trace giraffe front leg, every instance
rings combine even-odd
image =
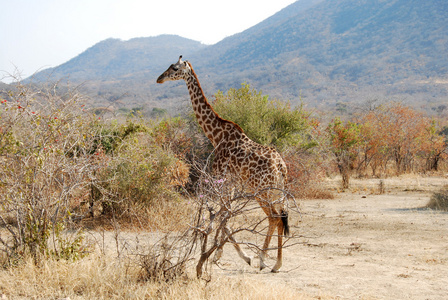
[[[221,233],[220,236],[219,245],[216,250],[215,254],[213,258],[213,263],[217,264],[222,256],[224,244],[224,240],[225,240],[228,233],[225,227],[221,229]]]
[[[216,251],[213,259],[213,263],[218,264],[219,261],[222,255],[223,251],[223,247],[221,246],[222,247],[218,247]]]
[[[247,264],[252,265],[252,257],[247,255],[241,248],[236,240],[233,236],[231,230],[227,225],[225,228],[225,231],[229,237],[229,238],[239,255]]]
[[[239,243],[234,242],[233,245],[241,258],[247,263],[247,264],[252,265],[252,257],[247,255],[246,254],[240,247],[238,244]]]
[[[231,230],[227,225],[224,229],[230,241],[233,245],[238,253],[238,254],[247,264],[252,265],[252,257],[247,255],[241,248],[236,240],[233,236]],[[217,248],[213,261],[216,265],[219,261],[222,255],[223,251],[223,245],[221,245],[221,246]]]

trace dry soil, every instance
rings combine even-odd
[[[378,194],[379,180],[352,180],[351,191],[338,193],[334,199],[322,200],[301,200],[301,215],[291,214],[292,232],[303,237],[289,241],[300,244],[285,249],[283,267],[280,273],[276,274],[247,265],[238,257],[231,245],[226,246],[220,267],[214,266],[214,275],[247,279],[268,286],[277,284],[284,289],[293,289],[313,298],[360,299],[448,299],[448,213],[430,210],[424,208],[434,190],[448,183],[447,177],[433,178],[402,177],[382,180],[387,194]],[[337,191],[338,178],[325,183],[328,188]],[[275,258],[275,254],[272,250],[271,257]],[[275,262],[270,260],[271,266]]]

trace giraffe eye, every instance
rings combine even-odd
[[[172,66],[172,68],[174,71],[178,71],[179,68],[176,66]]]

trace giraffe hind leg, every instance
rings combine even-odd
[[[271,271],[271,272],[276,273],[278,273],[282,265],[282,252],[283,240],[282,242],[283,233],[287,230],[283,227],[285,227],[285,224],[282,222],[278,222],[277,229],[278,227],[278,249],[277,260],[275,265]]]
[[[264,261],[266,254],[268,248],[274,231],[276,226],[274,221],[270,216],[269,219],[269,225],[267,235],[262,249],[260,252],[260,270],[262,270],[268,266],[264,263]]]

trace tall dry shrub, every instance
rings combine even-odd
[[[230,242],[238,251],[241,258],[240,262],[252,265],[253,259],[249,253],[243,253],[248,250],[256,254],[263,250],[263,245],[253,241],[258,239],[265,240],[268,227],[267,215],[262,212],[263,205],[274,205],[281,202],[291,219],[296,217],[299,212],[299,208],[294,196],[289,191],[275,187],[267,187],[256,190],[248,188],[241,178],[224,178],[218,174],[213,176],[203,170],[199,170],[202,176],[198,182],[198,195],[190,200],[194,211],[188,224],[191,232],[190,239],[192,253],[196,254],[195,250],[200,252],[196,266],[196,273],[199,279],[206,272],[211,270],[207,262],[218,263],[221,257],[224,245]],[[289,234],[285,232],[285,239],[281,247],[286,248],[297,244],[298,235],[294,231]],[[276,232],[272,236],[271,244],[268,249],[275,252],[278,248],[276,241],[278,236]],[[251,235],[244,235],[244,233],[251,233]],[[276,255],[272,254],[275,260]]]
[[[0,224],[5,230],[0,239],[0,249],[9,259],[30,253],[36,258],[41,254],[52,254],[57,256],[78,255],[81,246],[82,236],[76,237],[72,244],[67,242],[61,233],[70,217],[72,207],[88,189],[94,171],[101,167],[92,150],[93,139],[95,135],[92,116],[84,111],[84,98],[74,90],[62,89],[57,84],[47,89],[36,89],[31,86],[17,83],[11,91],[1,93],[0,123]]]

